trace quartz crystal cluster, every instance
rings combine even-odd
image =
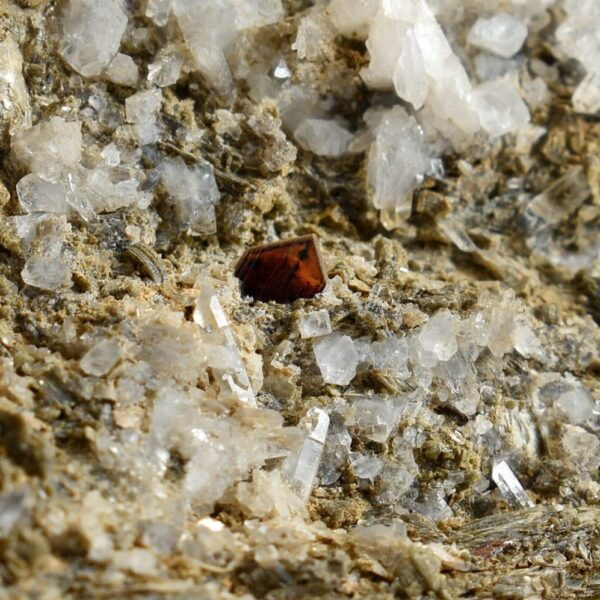
[[[273,0],[16,0],[3,3],[0,21],[0,452],[0,597],[53,599],[79,596],[234,599],[271,598],[538,598],[564,583],[566,598],[592,597],[596,590],[590,567],[600,554],[597,525],[600,514],[600,387],[598,376],[600,269],[600,27],[598,0],[326,0],[314,3]]]

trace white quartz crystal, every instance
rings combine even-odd
[[[162,104],[162,93],[160,89],[145,90],[128,97],[125,102],[126,116],[127,122],[133,124],[133,128],[136,136],[140,144],[149,144],[157,141],[159,136],[159,131],[157,123],[157,117]]]
[[[503,460],[494,463],[492,471],[492,478],[498,487],[505,499],[515,508],[530,508],[535,505],[516,477],[507,462]]]
[[[297,52],[298,58],[302,59],[315,60],[324,52],[327,46],[333,39],[335,32],[326,15],[320,12],[316,12],[301,19],[298,28],[296,39],[291,48]]]
[[[311,408],[302,422],[307,431],[305,440],[297,453],[289,457],[285,467],[286,478],[294,490],[302,500],[307,501],[313,486],[318,471],[330,421],[329,415],[319,408]]]
[[[510,58],[520,50],[527,36],[527,27],[522,21],[506,13],[502,12],[490,18],[479,18],[473,25],[469,32],[467,39],[468,43],[480,48],[484,49],[504,58]]]
[[[62,183],[56,182],[48,181],[34,174],[30,174],[23,177],[17,184],[16,189],[21,207],[27,212],[36,212],[67,213],[70,208],[66,198],[66,191]]]
[[[85,353],[80,362],[81,369],[86,373],[93,376],[100,377],[110,372],[119,360],[123,353],[120,346],[116,340],[108,339],[104,339],[93,346]]]
[[[68,122],[61,117],[53,117],[48,120],[30,128],[21,131],[13,137],[11,148],[13,153],[18,160],[32,172],[41,176],[52,176],[67,166],[73,166],[78,164],[81,158],[82,144],[81,122],[76,121]]]
[[[166,50],[160,52],[153,63],[148,65],[148,81],[152,84],[162,87],[167,87],[175,84],[178,80],[180,76],[184,62],[183,58],[180,53],[174,49]]]
[[[572,97],[573,106],[576,111],[586,114],[594,114],[600,112],[600,66],[598,72],[592,72],[588,73],[575,90]]]
[[[306,313],[301,316],[298,326],[302,338],[305,339],[317,337],[329,334],[332,332],[331,324],[329,314],[327,310],[323,309],[322,310]]]
[[[49,291],[71,286],[71,269],[61,258],[35,255],[27,260],[21,274],[24,283],[28,285]]]
[[[368,181],[373,193],[373,202],[375,207],[387,213],[392,213],[404,219],[410,215],[412,203],[412,193],[422,179],[430,164],[430,160],[425,148],[424,137],[421,129],[413,117],[408,115],[405,110],[398,106],[384,112],[375,128],[375,141],[371,146],[368,157]]]
[[[105,75],[111,82],[124,86],[133,87],[137,85],[139,78],[139,70],[132,57],[122,53],[117,53],[105,69]]]
[[[193,166],[187,166],[181,157],[163,159],[158,168],[162,183],[169,196],[170,201],[174,207],[176,220],[181,229],[196,234],[207,234],[216,232],[216,220],[214,207],[220,196],[212,167],[207,163],[200,163]]]
[[[495,80],[483,83],[476,87],[473,93],[475,106],[483,129],[492,137],[498,137],[511,132],[516,131],[528,123],[530,119],[529,111],[510,79],[505,78]]]
[[[359,358],[358,353],[351,338],[348,336],[337,333],[333,333],[316,340],[313,345],[316,361],[325,383],[340,385],[348,385],[355,376]]]
[[[294,138],[304,149],[309,150],[318,155],[330,157],[338,157],[346,153],[353,137],[352,133],[335,121],[330,119],[322,119],[311,118],[303,120],[294,132]]]
[[[204,349],[207,357],[207,365],[213,369],[220,386],[220,398],[226,401],[232,397],[245,404],[256,406],[254,394],[244,363],[239,352],[235,338],[216,292],[210,285],[201,284],[199,294],[194,308],[193,319],[203,332]]]
[[[123,35],[127,26],[128,18],[121,0],[70,0],[64,5],[60,18],[60,24],[62,32],[60,51],[63,57],[70,66],[83,76],[88,77],[98,76],[110,62],[117,53]]]
[[[14,133],[22,128],[31,126],[31,108],[28,90],[23,75],[23,58],[18,45],[9,32],[3,32],[3,37],[0,41],[0,98],[2,98],[2,110],[0,114],[0,140],[8,133]]]

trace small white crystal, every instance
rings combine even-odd
[[[324,14],[319,12],[302,18],[298,27],[296,39],[291,48],[296,51],[299,58],[314,61],[324,52],[328,44],[333,40],[334,34],[332,25]]]
[[[381,472],[385,464],[383,460],[377,456],[367,454],[355,453],[351,457],[350,464],[352,471],[357,479],[362,480],[360,483],[372,485],[377,477]]]
[[[139,70],[136,64],[130,56],[121,53],[117,53],[106,68],[105,73],[106,77],[112,82],[124,86],[133,87],[137,85],[139,78]]]
[[[528,325],[524,324],[516,327],[512,333],[512,339],[516,350],[524,357],[533,357],[541,355],[542,351],[542,347],[540,342],[533,331]]]
[[[500,79],[483,83],[476,87],[473,93],[475,106],[483,129],[493,137],[498,137],[517,130],[528,123],[530,118],[529,111],[514,86],[508,78]]]
[[[127,26],[128,18],[121,0],[68,0],[62,11],[60,24],[62,31],[62,37],[60,51],[63,57],[72,68],[85,77],[91,77],[100,75],[103,68],[108,64],[118,51],[122,37]]]
[[[157,141],[159,136],[159,130],[157,124],[157,117],[162,104],[162,93],[159,88],[140,92],[128,97],[125,102],[126,116],[127,122],[134,125],[134,130],[140,144],[149,144]]]
[[[72,272],[68,265],[61,259],[51,255],[51,257],[34,255],[28,259],[21,273],[21,277],[26,284],[31,286],[50,291],[71,286],[71,278]]]
[[[461,225],[453,217],[447,217],[437,221],[437,226],[448,239],[451,242],[460,250],[464,252],[475,252],[478,248]]]
[[[11,147],[15,157],[35,174],[51,177],[61,172],[64,168],[77,165],[80,161],[83,142],[81,130],[81,121],[68,122],[60,117],[53,117],[48,120],[30,128],[19,131],[13,138]]]
[[[312,338],[330,334],[332,330],[329,314],[327,310],[324,309],[307,313],[302,315],[299,322],[299,328],[301,336],[304,339]]]
[[[81,369],[86,373],[93,376],[100,377],[110,372],[122,356],[122,350],[118,343],[114,340],[108,339],[104,339],[90,348],[82,358],[80,362]]]
[[[219,199],[220,195],[211,165],[207,163],[202,163],[191,166],[187,166],[181,157],[165,159],[158,168],[162,183],[166,190],[174,207],[176,219],[181,229],[190,231],[195,234],[209,234],[216,232],[216,221],[214,206]]]
[[[431,360],[436,361],[447,361],[455,354],[458,348],[457,337],[457,324],[456,317],[447,309],[442,309],[437,313],[424,325],[420,329],[418,335],[418,339],[424,355],[428,355],[424,363],[428,366],[432,366]]]
[[[353,136],[348,130],[333,120],[311,118],[303,121],[294,131],[294,138],[304,149],[309,150],[320,156],[334,157],[338,157],[346,153]]]
[[[317,340],[313,345],[316,361],[325,383],[340,385],[348,385],[355,376],[359,358],[358,353],[351,338],[347,336],[336,333],[332,333]]]
[[[492,471],[492,478],[495,483],[506,500],[515,508],[530,508],[536,505],[530,498],[505,460],[494,463]]]
[[[491,52],[505,58],[510,58],[520,50],[527,36],[528,31],[526,26],[518,19],[506,13],[502,12],[488,19],[484,18],[479,18],[474,24],[469,32],[467,39],[468,43]]]
[[[184,62],[183,58],[176,50],[161,52],[155,61],[148,65],[148,81],[151,83],[160,87],[167,87],[175,84],[179,79]]]
[[[423,133],[414,118],[409,116],[401,107],[394,107],[384,113],[376,129],[376,138],[370,149],[368,157],[368,182],[373,191],[373,202],[376,208],[395,214],[400,218],[405,219],[410,215],[412,203],[412,194],[417,185],[421,182],[430,162],[424,146]]]
[[[377,369],[386,371],[393,376],[398,377],[408,377],[407,363],[408,359],[408,345],[405,339],[395,336],[391,336],[378,341],[371,344],[371,363]]]
[[[17,184],[16,189],[21,207],[27,212],[45,212],[63,214],[68,212],[70,208],[66,199],[66,192],[62,183],[48,181],[33,174],[25,175]]]
[[[318,471],[329,426],[330,418],[321,408],[310,408],[304,420],[309,432],[297,455],[289,457],[285,467],[286,478],[294,490],[302,500],[307,501],[309,497]]]
[[[578,112],[586,114],[594,114],[600,111],[600,73],[596,72],[589,72],[577,87],[572,97],[573,108]]]
[[[414,32],[414,28],[409,28],[407,32],[395,66],[393,71],[392,78],[395,91],[399,97],[412,104],[416,111],[422,107],[426,99],[429,87],[425,67],[423,55],[421,49]]]
[[[8,133],[14,133],[22,128],[31,126],[31,108],[28,90],[23,75],[23,58],[18,45],[9,32],[5,31],[0,42],[0,98],[2,98],[2,110],[0,114],[0,140]]]
[[[111,557],[113,566],[122,570],[130,571],[138,575],[156,575],[158,566],[156,556],[149,550],[139,548],[135,548],[127,551],[123,550],[115,551]]]
[[[200,327],[204,334],[203,338],[205,350],[208,358],[207,363],[214,371],[216,378],[221,382],[220,389],[220,398],[226,400],[233,396],[242,403],[256,406],[256,401],[244,362],[242,360],[234,335],[216,292],[210,285],[202,284],[194,309],[193,316],[194,322]]]

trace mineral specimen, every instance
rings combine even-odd
[[[256,300],[288,303],[300,298],[310,298],[324,290],[326,282],[318,245],[318,240],[314,234],[252,248],[246,251],[239,261],[235,269],[235,274],[240,280],[242,293]]]

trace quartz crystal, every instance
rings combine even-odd
[[[38,175],[51,177],[61,170],[66,166],[75,166],[80,162],[83,142],[81,130],[81,123],[77,121],[68,122],[61,117],[53,117],[33,127],[21,131],[13,138],[11,146],[13,153],[18,160],[32,172]]]
[[[17,184],[16,189],[21,207],[27,212],[46,212],[63,214],[69,212],[69,205],[66,198],[66,191],[62,183],[56,182],[48,181],[34,174],[30,174],[23,177]]]
[[[299,144],[304,148],[311,151],[317,155],[331,157],[338,157],[346,153],[353,136],[348,130],[332,120],[324,119],[305,119],[294,132],[294,137]]]
[[[329,314],[327,310],[323,309],[324,310],[315,311],[303,314],[299,322],[299,328],[301,336],[304,339],[312,338],[330,334],[332,331]]]
[[[10,33],[4,32],[4,39],[0,40],[0,97],[2,101],[3,109],[0,115],[0,140],[4,139],[8,133],[15,133],[19,130],[31,126],[31,110],[29,94],[23,75],[23,59],[20,49]]]
[[[170,50],[166,49],[159,53],[154,62],[148,66],[148,81],[152,84],[162,87],[167,87],[175,84],[179,79],[184,63],[183,57],[174,49]]]
[[[215,290],[210,285],[202,284],[195,306],[193,316],[194,321],[200,328],[204,335],[205,350],[208,358],[208,365],[214,369],[215,374],[221,385],[221,398],[227,400],[232,396],[241,402],[253,406],[257,405],[246,369],[239,352],[235,338]],[[222,354],[224,361],[219,359]]]
[[[338,385],[348,385],[355,376],[359,358],[358,353],[351,338],[348,336],[337,333],[333,333],[316,340],[313,345],[316,361],[324,381],[327,383]]]
[[[310,408],[304,420],[304,426],[307,430],[306,438],[298,452],[289,458],[285,466],[286,477],[290,485],[302,500],[307,501],[309,497],[318,471],[329,426],[330,417],[324,411],[318,408]]]
[[[164,159],[157,168],[162,183],[169,196],[169,200],[173,204],[176,220],[181,230],[188,231],[193,234],[204,235],[216,232],[216,221],[214,206],[218,201],[220,196],[212,167],[207,163],[200,163],[193,166],[187,166],[181,157]]]
[[[31,286],[50,291],[71,286],[71,270],[64,260],[55,256],[42,256],[34,255],[28,259],[21,273],[21,277],[26,284]]]
[[[137,66],[131,57],[125,54],[117,53],[106,68],[105,73],[106,77],[112,82],[122,86],[133,87],[138,83],[139,77],[139,71]]]
[[[499,13],[488,19],[484,18],[479,18],[474,24],[469,32],[467,39],[468,43],[480,48],[487,50],[504,58],[510,58],[520,50],[527,36],[527,27],[518,19],[506,13]]]
[[[413,117],[409,116],[403,108],[394,107],[383,114],[375,130],[376,138],[370,149],[368,157],[368,181],[373,191],[373,204],[380,210],[396,214],[404,219],[410,215],[413,191],[422,179],[430,163],[425,147],[422,131]]]
[[[483,129],[492,137],[498,137],[511,132],[516,131],[528,123],[530,119],[529,111],[511,81],[507,77],[480,84],[473,92],[475,106]]]
[[[535,506],[505,460],[493,463],[492,478],[507,501],[515,508],[529,508]]]
[[[93,376],[100,377],[111,371],[122,355],[122,351],[117,341],[109,339],[104,339],[91,347],[81,359],[80,364],[81,369],[86,373]]]
[[[133,128],[136,136],[140,144],[148,144],[158,141],[159,131],[157,124],[157,116],[162,104],[162,92],[158,88],[145,91],[139,92],[127,98],[125,102],[125,106],[127,122],[133,124]]]
[[[88,77],[98,76],[110,62],[117,53],[123,35],[127,26],[128,18],[121,0],[67,0],[61,15],[60,24],[62,31],[62,38],[60,50],[63,57],[70,66],[83,76]]]

